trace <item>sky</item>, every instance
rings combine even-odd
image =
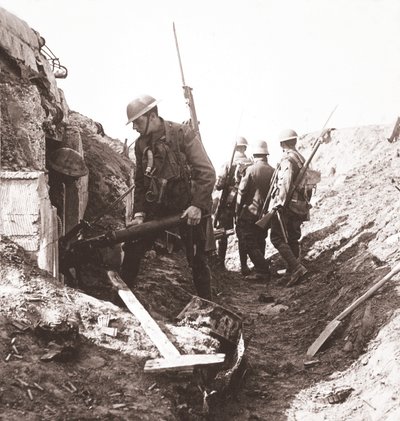
[[[137,136],[130,126],[126,126],[126,106],[134,98],[145,93],[161,100],[159,107],[160,115],[169,120],[182,122],[190,117],[183,95],[182,82],[173,31],[173,21],[176,27],[186,84],[192,88],[202,139],[208,153],[216,167],[229,159],[236,136],[245,136],[250,145],[265,139],[269,145],[271,164],[279,159],[280,152],[277,137],[281,130],[291,128],[302,134],[320,130],[333,109],[338,106],[328,125],[336,128],[375,124],[393,124],[400,113],[400,0],[146,0],[0,0],[0,6],[17,15],[44,37],[47,45],[68,69],[69,74],[66,80],[58,79],[58,86],[64,91],[69,107],[101,123],[109,136],[132,142]]]

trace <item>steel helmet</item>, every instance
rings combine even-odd
[[[266,141],[261,140],[257,142],[253,149],[253,155],[257,155],[260,154],[265,155],[269,155],[267,143]]]
[[[129,124],[156,106],[160,102],[151,96],[146,94],[138,97],[133,100],[128,104],[127,108],[127,112],[128,122],[125,124]]]
[[[287,130],[284,130],[279,134],[278,139],[279,142],[284,142],[290,140],[296,139],[297,141],[298,135],[294,130],[290,129],[285,129]]]
[[[238,138],[237,136],[236,142],[236,146],[248,146],[248,142],[247,141],[244,137],[240,136]]]
[[[88,169],[86,165],[83,157],[76,151],[70,148],[63,147],[55,150],[51,155],[49,159],[49,166],[54,170],[62,174],[72,177],[78,178],[84,176],[88,174]]]

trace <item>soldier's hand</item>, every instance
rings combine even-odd
[[[138,214],[139,215],[135,215],[133,220],[126,224],[127,229],[128,228],[132,226],[142,224],[144,221],[144,215]]]
[[[200,223],[201,219],[201,209],[195,206],[191,205],[184,212],[181,217],[183,218],[187,217],[187,224],[190,225],[197,225]]]
[[[332,128],[327,128],[323,130],[320,136],[323,142],[326,142],[330,141],[331,137],[331,131],[336,130]]]

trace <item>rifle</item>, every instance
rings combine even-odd
[[[261,218],[268,213],[269,206],[272,196],[272,194],[274,190],[275,184],[280,168],[280,163],[279,163],[274,171],[274,172],[271,178],[270,183],[269,189],[262,207],[258,215],[258,219],[262,219]]]
[[[291,199],[294,192],[299,186],[303,179],[311,161],[312,160],[320,145],[324,140],[326,135],[329,135],[333,128],[325,129],[326,126],[337,107],[337,106],[333,109],[323,127],[320,134],[317,138],[312,148],[312,151],[310,155],[303,165],[299,172],[286,197],[285,202],[282,207],[286,208]],[[268,229],[271,221],[278,209],[272,209],[259,219],[256,223],[258,227],[264,230]]]
[[[225,228],[222,228],[214,230],[214,235],[216,240],[219,240],[225,237],[229,237],[229,236],[234,234],[234,229],[230,229],[226,230]]]
[[[199,129],[199,125],[196,112],[193,95],[192,92],[192,88],[186,85],[184,75],[182,63],[179,48],[176,32],[175,25],[173,22],[173,28],[175,41],[178,57],[180,68],[184,93],[184,97],[188,106],[190,110],[191,120],[191,125],[201,141],[201,137]]]
[[[227,206],[228,199],[232,185],[233,180],[235,175],[235,167],[233,163],[236,150],[236,141],[235,143],[230,161],[226,178],[222,191],[215,215],[214,222],[214,228],[216,228],[221,217],[223,211]]]

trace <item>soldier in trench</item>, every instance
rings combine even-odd
[[[262,140],[258,142],[253,151],[253,155],[254,163],[246,169],[246,173],[241,180],[238,191],[236,211],[237,216],[236,231],[239,242],[246,256],[247,261],[247,254],[254,265],[254,272],[246,275],[245,279],[251,281],[269,282],[270,278],[270,272],[269,263],[264,257],[266,244],[265,239],[266,235],[264,231],[259,229],[255,224],[266,197],[274,170],[268,163],[268,147],[266,142]]]
[[[134,215],[133,224],[138,224],[182,212],[182,218],[186,218],[186,223],[180,225],[180,232],[185,244],[187,258],[192,271],[193,282],[198,296],[211,300],[211,275],[205,250],[207,218],[210,218],[212,201],[211,197],[216,178],[215,170],[199,138],[190,126],[163,120],[158,114],[157,100],[147,94],[130,101],[127,107],[128,124],[132,123],[133,127],[140,135],[135,144],[136,165],[134,199]],[[123,245],[124,255],[121,267],[121,276],[130,288],[134,287],[144,253],[150,248],[155,240],[153,235],[143,240],[128,242]]]
[[[304,164],[305,158],[300,154],[296,148],[298,137],[297,133],[293,130],[283,130],[278,137],[283,153],[280,163],[278,174],[276,178],[275,185],[272,195],[272,206],[276,211],[271,223],[271,229],[270,238],[271,242],[286,263],[287,272],[282,281],[288,286],[292,286],[300,282],[303,277],[307,272],[307,268],[300,263],[300,250],[301,226],[304,221],[309,220],[309,198],[305,197],[305,192],[296,188],[290,198],[288,196],[290,191],[300,170]]]
[[[247,167],[252,164],[252,160],[246,156],[246,150],[249,142],[241,136],[236,139],[234,156],[232,164],[234,175],[233,179],[229,181],[229,173],[231,169],[229,163],[225,163],[218,175],[215,188],[218,192],[228,187],[229,192],[225,208],[222,211],[216,228],[223,228],[227,230],[234,228],[234,222],[236,219],[236,211],[235,211],[238,187],[241,180],[246,171]],[[217,243],[217,264],[220,268],[225,269],[225,261],[228,243],[228,238],[224,235]],[[250,271],[247,265],[247,254],[244,249],[243,243],[239,241],[238,244],[241,267],[241,271],[243,275],[248,275]],[[230,185],[226,184],[230,181]]]

